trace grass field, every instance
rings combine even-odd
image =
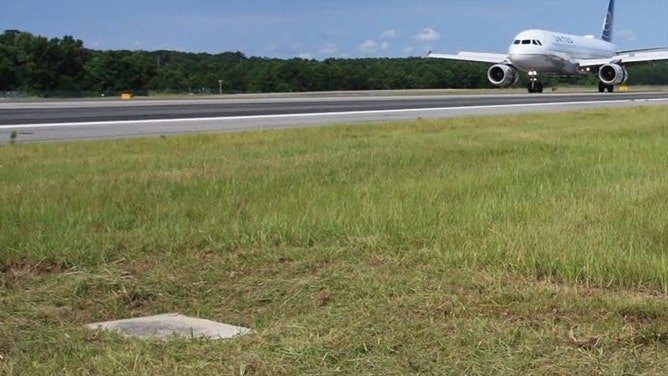
[[[662,374],[668,365],[668,106],[539,115],[450,119],[263,132],[55,144],[7,145],[0,149],[0,374],[219,374],[244,375],[343,374]],[[253,328],[254,335],[227,341],[189,340],[147,342],[81,328],[85,323],[169,312],[176,312]]]

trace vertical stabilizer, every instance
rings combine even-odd
[[[601,39],[608,42],[612,42],[613,31],[614,13],[614,0],[610,0],[609,3],[607,13],[603,24],[603,28],[602,32]]]

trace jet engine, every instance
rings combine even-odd
[[[493,84],[497,86],[504,87],[510,86],[515,83],[519,80],[519,75],[516,69],[510,65],[502,64],[497,64],[490,67],[487,74],[488,80]]]
[[[599,70],[598,75],[601,82],[607,85],[617,85],[622,84],[626,82],[628,78],[628,72],[624,67],[617,64],[607,64],[600,67]]]

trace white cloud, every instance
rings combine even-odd
[[[389,48],[390,44],[388,41],[384,41],[380,43],[380,44],[373,40],[366,40],[366,41],[358,46],[358,50],[365,53],[369,53],[386,50]]]
[[[638,39],[637,34],[630,30],[626,29],[622,30],[617,31],[616,36],[630,42],[636,41]]]
[[[339,51],[339,49],[334,44],[328,43],[329,44],[324,44],[319,47],[318,49],[318,53],[324,55],[333,56],[331,55],[336,55]]]
[[[299,54],[298,53],[298,57],[302,59],[309,60],[315,59],[314,58],[313,54],[307,52],[303,52]]]
[[[384,40],[390,40],[396,38],[398,35],[397,31],[394,29],[391,29],[387,30],[380,35],[380,38]]]
[[[414,38],[420,41],[425,41],[427,42],[440,40],[441,36],[438,32],[431,28],[425,28],[419,33],[414,36]]]
[[[375,41],[371,40],[366,40],[365,42],[358,46],[358,50],[359,50],[366,53],[373,52],[378,48],[378,45]]]

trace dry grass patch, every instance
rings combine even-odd
[[[151,257],[114,263],[105,267],[73,273],[61,272],[4,290],[3,330],[18,341],[0,343],[7,368],[33,373],[49,373],[61,369],[84,369],[90,372],[157,374],[166,372],[218,374],[222,373],[273,374],[378,373],[424,373],[509,374],[541,372],[565,374],[577,371],[587,373],[652,373],[668,365],[661,355],[668,349],[666,340],[668,304],[663,293],[586,287],[481,270],[454,268],[442,264],[439,250],[419,249],[407,255],[380,250],[334,249],[325,250],[278,248],[227,252],[191,252],[181,255],[177,264]],[[79,328],[87,322],[165,312],[177,312],[255,328],[256,334],[230,341],[180,340],[170,343],[145,342]]]

